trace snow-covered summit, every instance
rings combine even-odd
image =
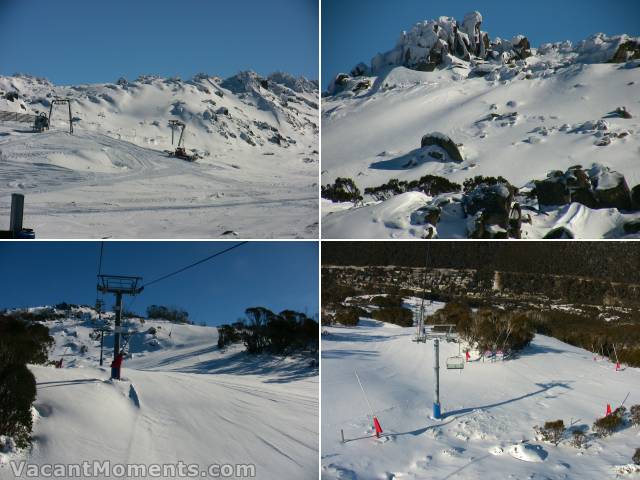
[[[251,71],[245,71],[225,79],[201,73],[186,81],[177,77],[167,78],[151,75],[143,75],[134,80],[120,79],[115,83],[57,86],[45,79],[22,74],[14,76],[0,76],[0,110],[22,113],[48,112],[52,99],[57,97],[70,98],[72,102],[73,121],[78,127],[101,132],[127,139],[141,146],[155,145],[170,148],[172,134],[167,126],[168,119],[179,119],[187,123],[187,147],[211,153],[224,145],[237,150],[275,146],[285,148],[298,143],[312,150],[318,134],[317,117],[317,84],[302,77],[298,78],[284,73],[276,73],[264,78]],[[63,116],[55,110],[53,123],[63,121]]]

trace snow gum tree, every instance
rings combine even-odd
[[[15,316],[3,315],[0,319],[0,434],[12,437],[17,447],[24,448],[29,444],[32,427],[31,405],[35,401],[36,393],[36,380],[26,365],[30,363],[40,364],[46,362],[48,357],[47,352],[53,341],[49,334],[48,328],[41,324]]]

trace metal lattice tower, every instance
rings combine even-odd
[[[115,326],[114,330],[115,334],[114,343],[114,359],[118,355],[120,348],[121,325],[122,315],[122,295],[129,295],[133,296],[142,292],[143,287],[138,285],[142,282],[142,277],[132,276],[106,275],[98,275],[98,283],[97,288],[99,292],[106,293],[110,293],[114,294],[116,298],[115,317]]]

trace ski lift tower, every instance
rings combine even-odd
[[[48,122],[48,127],[50,127],[52,122],[52,116],[54,105],[68,105],[69,130],[69,134],[73,134],[73,123],[71,107],[71,99],[67,98],[59,97],[55,97],[52,101],[51,99],[50,108]]]
[[[136,295],[142,292],[143,287],[138,285],[142,282],[142,277],[132,276],[104,275],[99,275],[97,289],[103,293],[112,293],[116,297],[114,337],[114,360],[120,351],[120,337],[122,330],[121,324],[122,314],[122,295]]]

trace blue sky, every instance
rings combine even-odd
[[[318,0],[253,0],[231,1],[205,0],[111,0],[102,2],[95,0],[0,0],[0,74],[9,75],[20,72],[46,77],[58,84],[114,82],[121,76],[132,79],[143,73],[188,78],[199,71],[225,77],[250,68],[264,75],[280,70],[314,79],[318,79]]]
[[[478,9],[483,15],[482,29],[494,37],[510,38],[520,33],[528,36],[533,46],[537,46],[541,43],[568,40],[579,41],[594,33],[640,35],[640,0],[539,0],[532,2],[493,0],[472,1],[458,0],[454,2],[425,0],[322,0],[322,75],[321,84],[324,89],[338,72],[347,72],[360,61],[367,63],[376,54],[393,48],[402,30],[408,30],[417,22],[442,16],[451,16],[461,21],[465,13]]]
[[[173,305],[185,308],[196,323],[205,322],[211,325],[232,322],[243,316],[247,307],[264,306],[278,312],[284,309],[306,310],[310,316],[318,313],[318,242],[298,242],[250,242],[229,252],[168,279],[149,286],[131,304],[131,298],[125,298],[125,306],[139,313],[144,312],[149,304]],[[0,308],[48,305],[63,302],[95,305],[100,242],[24,242],[0,242],[0,263],[3,273],[0,277]],[[109,274],[143,276],[143,284],[233,245],[238,242],[104,242],[102,273]],[[114,301],[111,294],[105,297],[106,305],[112,306]]]

